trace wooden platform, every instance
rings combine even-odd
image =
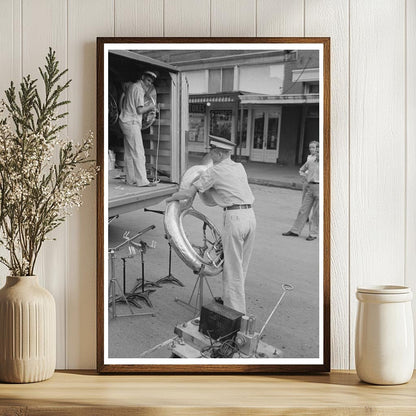
[[[181,416],[196,415],[211,416],[215,415],[234,416],[260,415],[265,416],[291,415],[314,416],[360,416],[364,415],[403,416],[414,416],[416,412],[416,382],[415,377],[407,384],[396,386],[375,386],[361,383],[354,372],[336,372],[321,375],[201,376],[151,376],[114,375],[108,376],[98,375],[91,371],[76,371],[72,372],[57,372],[51,379],[41,383],[20,385],[0,384],[0,415],[37,415],[100,415]]]
[[[108,213],[109,217],[126,213],[147,207],[155,205],[172,195],[178,189],[178,185],[169,183],[159,183],[155,186],[151,187],[142,187],[132,186],[125,184],[119,179],[110,178],[108,182]]]

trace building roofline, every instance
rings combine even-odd
[[[310,103],[308,104],[319,103],[319,94],[294,94],[272,95],[263,94],[241,91],[235,91],[231,92],[212,93],[190,94],[189,97],[189,103],[204,103],[209,101],[216,102],[232,102],[239,101],[243,104],[297,104]]]

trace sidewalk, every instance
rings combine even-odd
[[[295,166],[285,166],[276,164],[255,162],[249,161],[243,164],[246,170],[249,179],[249,183],[262,185],[301,190],[302,188],[301,178],[299,174],[299,167]]]
[[[246,170],[249,179],[249,183],[267,186],[301,190],[302,188],[301,178],[299,174],[299,167],[295,166],[286,166],[270,163],[265,163],[248,161],[246,162],[242,162]],[[192,166],[198,164],[201,159],[201,156],[189,155],[188,166]]]

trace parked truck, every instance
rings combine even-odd
[[[108,52],[108,168],[108,214],[109,218],[157,204],[176,191],[181,176],[187,167],[188,103],[188,84],[184,75],[176,67],[140,54],[132,50],[121,50],[115,49]],[[142,132],[146,158],[146,166],[148,177],[157,185],[150,187],[138,187],[126,185],[123,180],[124,154],[123,136],[118,123],[118,117],[120,110],[120,101],[126,84],[137,81],[142,73],[147,70],[157,72],[158,76],[155,85],[158,111],[154,123],[146,128],[144,121]]]

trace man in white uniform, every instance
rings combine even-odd
[[[226,139],[210,135],[210,155],[213,160],[214,165],[205,171],[189,190],[180,191],[171,196],[167,201],[190,199],[198,192],[204,192],[210,189],[210,193],[217,205],[224,209],[224,229],[222,235],[222,241],[224,253],[223,276],[223,300],[225,305],[246,314],[245,283],[248,266],[254,245],[256,221],[252,205],[254,197],[248,183],[247,175],[242,164],[232,161],[230,156],[235,144]]]
[[[145,95],[149,93],[153,88],[153,84],[157,76],[153,71],[145,71],[140,80],[129,85],[124,97],[121,101],[121,111],[119,119],[119,124],[124,136],[124,156],[126,179],[126,183],[130,185],[143,186],[151,185],[147,178],[145,163],[146,163],[141,131],[142,123],[142,115],[148,111],[156,109],[156,102],[145,106]]]

